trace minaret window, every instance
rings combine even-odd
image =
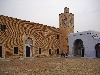
[[[57,35],[57,39],[59,39],[59,35]]]

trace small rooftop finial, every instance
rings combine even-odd
[[[64,13],[69,13],[69,8],[65,7],[64,9]]]

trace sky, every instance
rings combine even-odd
[[[69,12],[74,14],[74,32],[76,33],[77,31],[81,32],[82,31],[92,30],[99,31],[100,33],[100,0],[0,0],[0,15],[2,15],[16,18],[29,21],[42,24],[58,28],[59,26],[59,14],[64,12],[64,8],[67,7],[69,8]]]

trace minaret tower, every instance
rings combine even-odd
[[[75,32],[74,31],[74,14],[70,13],[69,12],[69,8],[65,7],[64,9],[64,13],[59,14],[59,21],[60,35],[60,49],[61,53],[68,53],[68,46],[69,48],[68,43],[68,34]]]

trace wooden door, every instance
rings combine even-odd
[[[30,57],[30,47],[26,46],[26,57]]]

